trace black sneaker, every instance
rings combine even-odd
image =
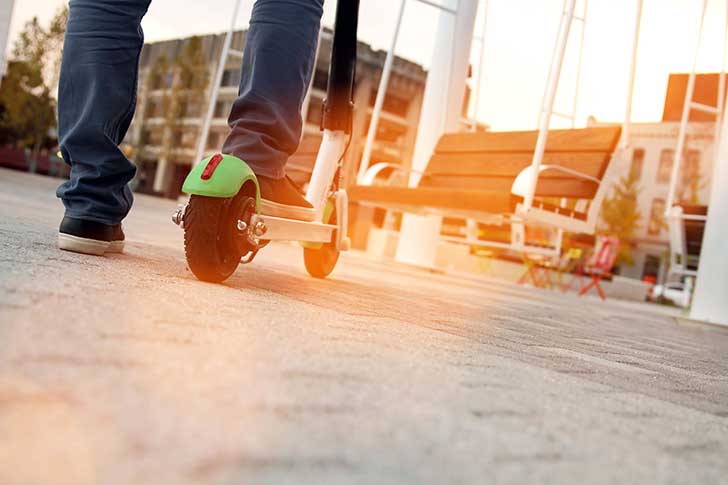
[[[112,226],[112,236],[109,247],[107,250],[108,253],[115,253],[119,254],[123,252],[125,244],[125,236],[121,223],[116,225]]]
[[[92,221],[68,217],[64,217],[60,225],[58,237],[58,247],[63,250],[94,255],[103,255],[106,251],[121,252],[123,249],[124,236],[120,224],[114,226]],[[114,245],[114,249],[112,249],[112,240]]]
[[[292,181],[287,176],[282,179],[273,179],[266,177],[259,176],[258,179],[261,196],[261,210],[262,214],[276,217],[312,222],[315,218],[315,211],[313,207],[304,197],[299,187]]]

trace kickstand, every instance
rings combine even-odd
[[[254,249],[250,251],[244,256],[241,258],[240,263],[243,264],[247,264],[251,263],[259,251],[271,242],[266,240],[262,242]]]
[[[251,251],[241,258],[240,263],[243,264],[248,264],[252,262],[254,258],[257,254],[260,248],[256,248],[255,250]]]

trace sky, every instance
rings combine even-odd
[[[532,129],[536,126],[563,0],[488,0],[487,22],[484,13],[485,0],[481,0],[475,35],[480,38],[485,30],[484,42],[474,41],[471,58],[475,74],[482,53],[483,78],[470,80],[481,89],[478,106],[471,106],[471,114],[496,130]],[[590,115],[601,121],[621,121],[624,117],[636,0],[589,0],[577,110],[577,126],[583,125]],[[645,0],[638,60],[633,118],[637,122],[657,121],[661,118],[668,73],[687,72],[691,69],[700,16],[701,0]],[[226,30],[231,20],[233,0],[153,0],[143,24],[147,42]],[[396,50],[397,54],[428,67],[431,59],[439,13],[432,7],[408,0],[404,20]],[[388,49],[394,31],[397,0],[362,0],[360,10],[359,38],[379,49]],[[725,0],[709,0],[703,43],[697,66],[700,72],[715,72],[722,66]],[[556,111],[571,112],[575,92],[578,51],[581,24],[577,22],[573,27],[556,104]],[[11,25],[11,44],[25,22],[35,16],[46,22],[65,0],[16,0]],[[237,24],[242,28],[247,25],[253,0],[244,0]],[[334,17],[335,1],[326,0],[323,24],[331,27]],[[457,0],[434,0],[453,7]],[[577,0],[577,11],[583,11],[585,0]],[[553,126],[562,126],[566,121],[555,120]]]

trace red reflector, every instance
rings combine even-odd
[[[223,159],[223,156],[220,154],[215,154],[209,161],[206,166],[201,176],[201,180],[209,180],[220,163]]]

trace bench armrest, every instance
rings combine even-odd
[[[562,172],[577,178],[592,181],[599,185],[602,181],[595,177],[558,165],[540,165],[537,175],[534,171],[532,166],[527,167],[521,171],[514,181],[511,188],[511,193],[525,198],[535,176],[537,182],[538,178],[542,172],[549,170],[554,170]]]
[[[415,170],[405,170],[401,165],[390,163],[381,162],[372,165],[367,169],[360,185],[371,186],[376,178],[383,170],[392,168],[396,172],[411,174],[427,175],[427,172]]]

